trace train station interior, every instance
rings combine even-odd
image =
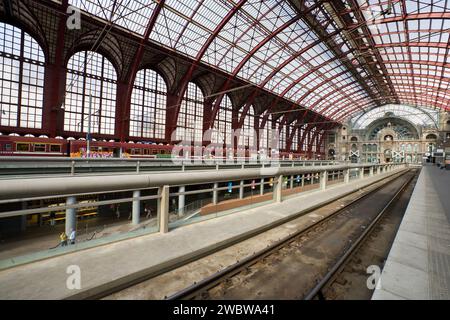
[[[0,0],[0,300],[51,300],[74,299],[139,300],[450,300],[450,0]]]

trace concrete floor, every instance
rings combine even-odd
[[[47,225],[30,227],[20,235],[0,241],[0,260],[8,259],[24,255],[48,250],[59,245],[60,241],[60,233],[64,231],[65,227],[64,223],[58,223],[54,226]],[[122,215],[120,219],[113,217],[96,217],[77,221],[77,241],[84,241],[92,237],[94,233],[96,238],[116,232],[122,227],[131,224],[126,215]],[[145,222],[147,219],[141,219]]]
[[[450,299],[450,225],[449,221],[450,211],[450,171],[439,169],[435,166],[425,165],[422,170],[404,217],[384,267],[379,284],[373,295],[372,300],[397,299]]]

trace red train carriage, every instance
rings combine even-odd
[[[27,137],[17,136],[0,136],[0,156],[50,156],[59,157],[68,155],[67,141],[63,139]]]
[[[276,153],[271,152],[267,155],[264,153],[260,154],[254,150],[243,149],[235,150],[228,148],[224,148],[221,155],[217,150],[217,146],[213,147],[195,146],[196,147],[182,146],[184,147],[177,146],[177,150],[172,155],[173,145],[128,142],[124,143],[111,141],[91,141],[90,146],[90,157],[97,158],[169,158],[173,156],[187,158],[228,158],[234,154],[234,158],[247,159],[255,159],[259,157],[260,159],[272,158]],[[0,135],[0,156],[33,156],[68,157],[83,158],[87,157],[87,142],[84,140],[75,140],[59,138],[12,136],[6,136]],[[279,159],[292,160],[305,159],[305,155],[299,153],[285,152],[283,151],[278,153]]]
[[[90,146],[90,157],[97,158],[157,158],[170,157],[171,155],[172,146],[152,144],[136,143],[107,142],[103,141],[91,141]],[[87,142],[83,140],[72,140],[70,143],[70,157],[84,158],[87,157]]]

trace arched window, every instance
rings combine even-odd
[[[291,146],[291,151],[296,152],[298,148],[298,131],[297,124],[296,122],[292,125],[291,126],[291,131],[290,135],[292,135],[292,131],[295,130],[297,130],[296,131],[293,136]]]
[[[144,69],[137,72],[133,88],[131,100],[130,121],[130,136],[136,137],[165,139],[165,134],[166,104],[167,87],[162,77],[156,72],[150,69]]]
[[[303,139],[303,145],[302,150],[304,151],[308,151],[308,146],[310,133],[311,132],[306,130],[307,126],[305,125],[301,128]]]
[[[66,93],[64,107],[65,111],[64,120],[64,130],[74,132],[88,132],[89,112],[91,115],[91,133],[108,134],[112,135],[115,131],[116,84],[117,78],[116,71],[111,62],[101,55],[95,52],[89,51],[82,51],[74,54],[70,59],[67,66]]]
[[[42,119],[45,60],[44,53],[36,40],[20,29],[8,24],[0,23],[0,126],[6,126],[42,129]]]
[[[272,146],[271,147],[272,133],[272,116],[273,115],[269,114],[264,127],[265,128],[259,129],[260,140],[259,147],[260,149],[269,150]],[[259,128],[261,128],[262,122],[265,116],[265,114],[259,116]]]
[[[309,145],[311,146],[311,150],[312,152],[316,152],[316,145],[317,147],[315,133],[317,129],[318,128],[314,127],[311,129],[310,136],[310,141]]]
[[[298,127],[300,128],[297,129],[299,148],[300,151],[304,151],[306,150],[304,146],[305,146],[305,142],[306,138],[303,142],[303,145],[301,145],[301,142],[303,137],[305,133],[305,131],[306,125],[304,124]]]
[[[245,117],[243,125],[240,131],[239,138],[239,145],[251,148],[249,147],[254,147],[254,109],[251,105]],[[242,116],[242,112],[239,112],[239,118],[243,117]]]
[[[204,97],[199,87],[191,81],[188,85],[181,104],[177,122],[176,139],[188,141],[202,141]]]
[[[211,142],[214,143],[223,145],[224,144],[231,145],[232,139],[232,105],[231,101],[227,95],[225,95],[221,102],[214,124],[213,130],[211,138]]]
[[[283,125],[280,131],[279,140],[280,140],[279,147],[280,150],[285,150],[286,148],[286,125]],[[280,126],[282,125],[280,124],[279,124]]]

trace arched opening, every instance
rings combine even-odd
[[[290,151],[296,152],[298,149],[298,133],[297,124],[296,122],[292,124],[291,124],[289,128],[290,128],[289,132],[289,136],[292,136],[292,140],[290,148]],[[295,132],[294,134],[293,132],[294,130]],[[293,135],[291,134],[293,133]]]
[[[254,147],[254,109],[251,105],[246,115],[244,120],[243,125],[240,129],[239,138],[239,146],[246,147]],[[239,118],[242,116],[242,112],[239,112]]]
[[[39,45],[37,41],[21,29],[5,23],[0,23],[0,69],[0,126],[18,127],[42,129],[42,119],[43,99],[45,70],[44,66],[45,62],[45,57],[42,49]]]
[[[201,142],[203,133],[203,119],[204,97],[200,88],[194,83],[190,81],[183,98],[178,116],[177,122],[176,139],[179,140],[183,140],[190,143],[194,141]]]
[[[167,87],[163,77],[153,70],[149,69],[143,69],[137,72],[133,88],[131,100],[130,119],[130,124],[129,135],[133,137],[137,137],[163,139],[165,138],[165,130],[167,91]]]
[[[260,136],[259,146],[260,150],[265,150],[267,154],[269,152],[267,151],[271,148],[272,140],[272,124],[273,124],[272,120],[272,116],[273,115],[269,114],[265,124],[264,128],[261,129],[262,122],[265,116],[264,114],[259,116],[259,125],[260,129],[259,138]]]
[[[438,137],[434,134],[429,134],[426,136],[426,140],[436,140],[437,138]]]
[[[335,159],[335,150],[333,149],[329,149],[328,152],[328,159],[333,160]]]
[[[356,137],[351,137],[350,141],[353,142],[357,142],[358,140],[358,138]]]
[[[392,150],[390,149],[386,149],[384,152],[385,162],[387,163],[392,162]]]
[[[280,139],[280,145],[279,149],[281,150],[285,150],[286,148],[286,143],[287,127],[286,125],[282,125],[280,132],[279,141]],[[280,125],[281,127],[281,124]]]
[[[220,107],[216,116],[213,129],[211,138],[211,142],[217,144],[222,145],[226,144],[227,145],[231,145],[232,139],[232,103],[228,95],[225,95],[220,104]]]
[[[101,54],[90,51],[81,51],[74,54],[70,59],[67,66],[66,93],[64,107],[64,130],[72,132],[87,132],[89,129],[89,114],[91,114],[90,125],[90,131],[93,133],[113,135],[115,131],[116,91],[116,86],[117,78],[116,71],[111,62]]]

